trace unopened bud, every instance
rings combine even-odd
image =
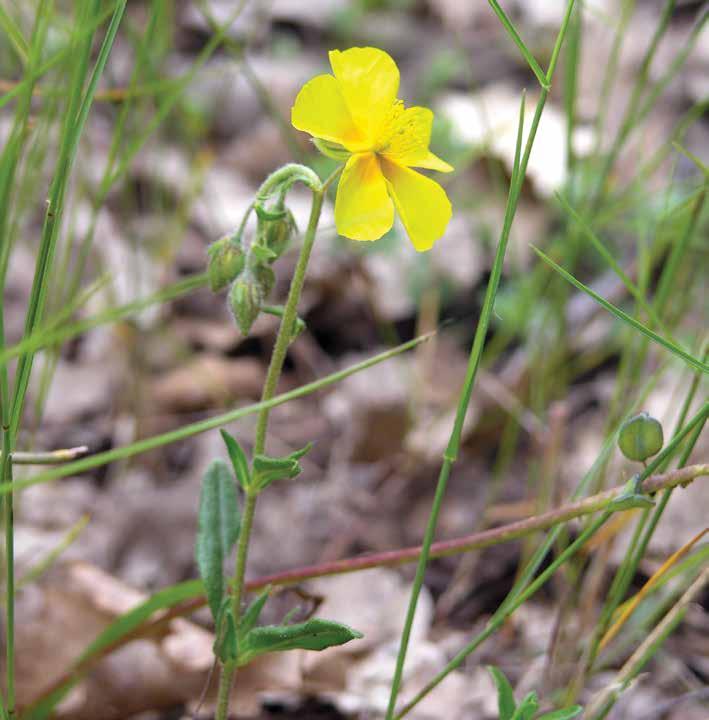
[[[243,335],[247,335],[260,312],[263,301],[263,297],[258,284],[251,276],[238,278],[233,284],[229,294],[229,303],[238,326]]]
[[[275,283],[275,274],[269,265],[254,265],[239,276],[230,290],[229,299],[230,306],[239,327],[243,335],[247,335],[261,311],[264,302],[272,290]]]
[[[660,422],[645,412],[641,412],[625,421],[619,431],[618,444],[621,451],[628,459],[642,462],[658,453],[663,445],[663,430]]]
[[[281,218],[272,220],[263,220],[259,223],[263,225],[262,234],[262,244],[275,254],[275,258],[280,257],[287,248],[292,238],[297,230],[297,227],[292,212],[286,208],[285,213]]]
[[[214,293],[221,290],[234,280],[243,270],[245,263],[245,254],[241,246],[240,239],[236,236],[224,236],[212,244],[208,249],[209,260],[208,265],[208,275],[210,287]]]

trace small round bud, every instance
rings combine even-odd
[[[644,461],[658,453],[663,445],[663,430],[660,422],[645,412],[641,412],[625,421],[621,427],[618,439],[619,448],[626,458],[637,461]]]
[[[289,209],[286,209],[282,219],[262,221],[264,226],[263,235],[263,244],[274,253],[276,258],[281,256],[288,246],[297,229],[294,217]]]
[[[243,270],[246,258],[238,237],[234,236],[224,236],[212,244],[208,249],[209,260],[208,265],[208,275],[210,287],[214,293],[221,290],[234,280]]]
[[[229,295],[229,304],[239,328],[244,336],[248,335],[251,328],[260,313],[263,300],[261,290],[258,284],[251,276],[244,278],[238,278],[232,286]]]

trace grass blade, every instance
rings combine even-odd
[[[16,482],[9,486],[0,486],[0,494],[5,494],[38,484],[81,473],[117,460],[122,460],[210,430],[217,429],[225,424],[259,412],[264,408],[272,408],[298,398],[303,397],[340,381],[354,374],[416,347],[432,337],[434,333],[428,333],[361,362],[290,391],[276,396],[270,400],[253,404],[201,421],[187,425],[174,431],[151,437],[126,446],[113,449]]]
[[[514,25],[504,12],[496,0],[489,0],[489,4],[508,33],[513,41],[517,46],[543,89],[548,91],[550,88],[549,80],[529,49],[527,47],[516,29]]]
[[[588,223],[574,210],[564,196],[560,193],[556,193],[556,197],[562,208],[578,225],[600,255],[621,280],[628,291],[635,299],[656,326],[666,332],[665,327],[654,309],[645,299],[643,294],[618,264],[612,254],[595,234]]]
[[[152,294],[118,307],[109,309],[92,316],[62,327],[55,328],[53,323],[48,327],[40,329],[14,346],[4,349],[0,354],[0,365],[17,356],[30,352],[36,352],[45,348],[63,343],[91,329],[110,323],[118,321],[141,312],[155,305],[162,304],[178,298],[194,290],[205,286],[207,282],[206,274],[202,273],[190,276]],[[83,301],[77,301],[77,306]]]
[[[13,19],[0,4],[0,29],[4,32],[13,48],[24,66],[28,62],[29,47],[20,29]]]
[[[532,246],[539,257],[576,288],[587,294],[601,306],[617,318],[640,332],[681,359],[691,367],[704,373],[709,373],[709,365],[697,359],[682,348],[656,333],[603,298],[562,268],[538,248]]]

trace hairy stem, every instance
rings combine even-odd
[[[290,342],[308,264],[314,243],[324,198],[324,189],[316,175],[312,180],[306,172],[307,168],[303,168],[297,179],[304,182],[312,189],[313,195],[310,217],[291,284],[261,397],[262,404],[275,396]],[[238,541],[233,589],[232,608],[235,625],[239,624],[248,551],[258,492],[247,492],[245,509]],[[230,690],[233,684],[237,666],[235,661],[222,665],[219,682],[218,703],[215,720],[227,720]],[[259,411],[253,455],[262,454],[265,449],[267,428],[271,407],[267,405]],[[275,186],[273,178],[280,179],[293,170],[294,166],[286,166],[271,176],[261,188],[259,196],[264,196]]]

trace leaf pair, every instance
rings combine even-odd
[[[244,450],[232,436],[222,429],[221,433],[226,445],[236,479],[228,465],[222,460],[213,460],[204,476],[201,490],[196,543],[196,558],[215,625],[214,653],[224,663],[235,663],[241,667],[262,654],[296,649],[321,650],[362,637],[360,633],[344,625],[329,620],[313,619],[300,624],[256,627],[257,622],[269,595],[268,589],[250,604],[237,624],[224,575],[224,562],[238,540],[240,528],[240,516],[236,480],[246,493],[256,494],[275,481],[295,477],[302,471],[299,461],[310,449],[311,445],[281,458],[273,458],[263,455],[255,456],[251,470]]]
[[[539,702],[536,692],[531,692],[517,705],[511,685],[500,669],[494,666],[488,666],[488,670],[491,674],[497,690],[499,720],[533,720],[539,708]],[[553,711],[540,716],[537,720],[569,720],[578,716],[582,711],[581,706],[571,706],[573,707]]]
[[[272,458],[265,455],[255,455],[253,462],[253,469],[252,480],[254,488],[259,492],[267,487],[274,482],[283,479],[290,479],[294,478],[302,472],[302,467],[298,461],[313,447],[311,442],[303,448],[284,457],[278,458]]]
[[[626,484],[622,492],[613,499],[608,505],[608,509],[614,511],[620,511],[639,508],[649,508],[655,505],[654,500],[649,496],[643,493],[641,474],[635,474]]]
[[[221,460],[215,460],[210,465],[203,479],[200,499],[196,545],[196,558],[200,574],[204,582],[207,599],[220,637],[223,632],[226,636],[236,638],[237,633],[234,621],[225,607],[226,585],[224,574],[224,563],[238,539],[240,526],[240,513],[235,480],[227,464]],[[244,492],[256,494],[276,480],[296,477],[302,470],[298,460],[310,449],[310,445],[283,458],[271,458],[264,455],[257,455],[254,460],[252,473],[245,453],[237,441],[226,431],[220,430],[226,446],[236,478]]]
[[[253,462],[253,470],[249,470],[249,464],[245,453],[237,441],[229,433],[222,429],[221,434],[224,441],[237,478],[244,491],[258,493],[277,480],[294,478],[302,472],[302,468],[298,461],[312,448],[311,444],[284,457],[274,458],[261,454],[255,456]]]
[[[267,653],[301,649],[319,651],[363,637],[361,633],[337,622],[320,619],[312,619],[302,623],[286,625],[255,626],[269,596],[269,588],[253,601],[244,614],[237,629],[234,621],[229,598],[225,598],[214,645],[214,653],[224,662],[236,661],[238,667],[246,665],[259,656]]]

